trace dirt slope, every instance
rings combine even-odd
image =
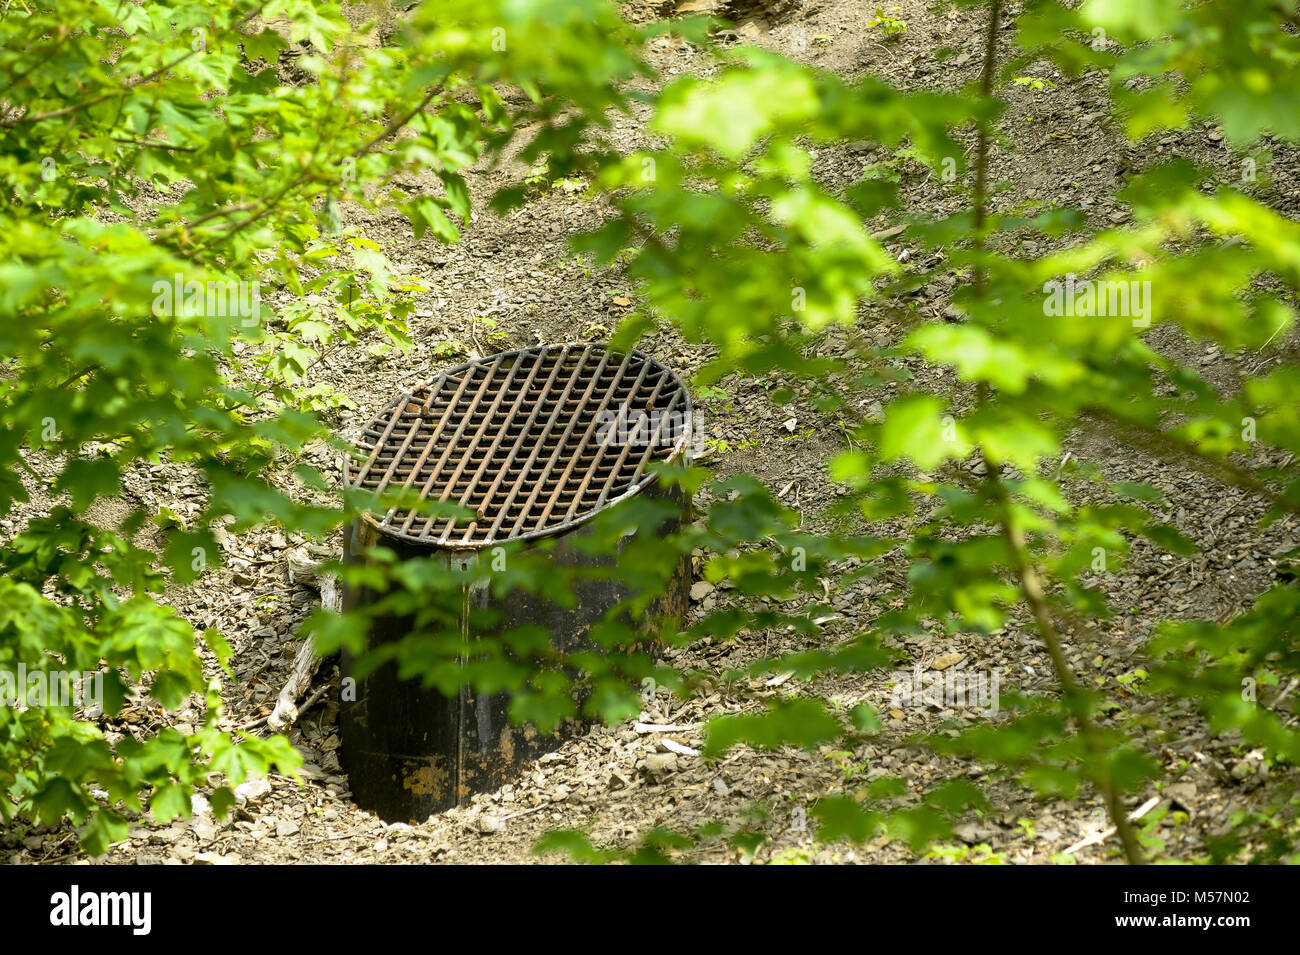
[[[755,860],[717,839],[692,857],[702,861],[903,862],[914,858],[907,848],[877,840],[862,847],[814,847],[803,821],[815,798],[885,775],[901,775],[916,790],[962,775],[988,790],[997,811],[962,823],[959,842],[940,858],[1041,863],[1098,830],[1100,802],[1038,802],[973,763],[939,759],[908,742],[911,735],[964,724],[971,711],[925,707],[890,708],[890,671],[769,687],[756,680],[725,681],[723,673],[766,653],[798,647],[785,633],[724,644],[705,643],[679,655],[679,661],[713,676],[713,687],[686,701],[659,695],[646,705],[646,720],[692,726],[713,715],[750,708],[776,693],[818,694],[847,706],[867,700],[884,716],[885,729],[872,744],[850,754],[737,750],[712,766],[693,756],[647,759],[664,750],[659,733],[638,733],[631,724],[594,731],[534,765],[519,782],[416,825],[388,825],[350,804],[338,761],[334,687],[306,715],[291,737],[309,762],[301,783],[278,777],[224,823],[202,812],[163,828],[141,819],[104,862],[517,862],[534,860],[531,843],[550,827],[586,827],[600,844],[625,845],[649,825],[686,829],[713,819],[768,835]],[[332,351],[312,376],[351,395],[360,408],[335,422],[344,433],[370,416],[396,392],[456,361],[451,352],[603,337],[625,310],[614,300],[632,292],[623,275],[577,262],[566,247],[568,237],[598,224],[607,209],[555,188],[502,219],[485,210],[487,196],[524,170],[508,164],[469,176],[479,211],[455,248],[413,239],[409,225],[395,210],[376,215],[345,209],[346,221],[387,246],[400,267],[430,285],[414,323],[415,350],[404,358],[371,359],[364,348]],[[1261,503],[1166,460],[1124,454],[1086,432],[1076,435],[1070,451],[1114,478],[1148,481],[1169,492],[1166,518],[1203,548],[1195,558],[1175,558],[1138,545],[1131,566],[1098,582],[1125,612],[1106,625],[1096,642],[1073,634],[1070,652],[1080,672],[1106,682],[1142,667],[1141,646],[1159,617],[1224,616],[1246,605],[1273,577],[1272,557],[1300,540],[1293,522],[1258,531]],[[992,167],[1001,208],[1057,204],[1081,206],[1099,225],[1128,218],[1114,194],[1132,172],[1173,153],[1210,163],[1232,178],[1237,165],[1213,127],[1130,146],[1107,116],[1100,76],[1070,80],[1041,65],[1026,71],[1057,84],[1042,91],[1013,90]],[[906,35],[890,40],[869,29],[863,3],[829,0],[752,8],[734,36],[851,76],[875,71],[906,87],[955,89],[975,78],[982,21],[974,10],[935,13],[921,0],[885,4],[885,12],[908,23]],[[236,681],[226,688],[231,725],[244,725],[268,713],[297,647],[296,626],[317,599],[313,590],[290,583],[285,557],[300,544],[268,530],[228,540],[228,567],[180,594],[179,606],[197,627],[220,626],[237,650]],[[728,399],[703,402],[711,434],[736,449],[713,458],[719,472],[752,471],[800,510],[809,529],[827,526],[821,514],[837,492],[822,476],[825,460],[844,445],[842,431],[807,405],[771,406],[760,383],[728,382]],[[1240,808],[1261,803],[1274,783],[1261,759],[1226,739],[1212,739],[1192,712],[1173,712],[1137,694],[1131,710],[1157,721],[1166,740],[1159,756],[1181,776],[1162,792],[1143,793],[1190,814],[1187,824],[1158,828],[1171,854],[1188,858]],[[991,638],[926,638],[899,645],[900,653],[928,665],[957,655],[968,669],[1000,671],[1004,688],[1044,689],[1051,681],[1044,649],[1022,620]],[[1268,354],[1222,355],[1156,331],[1159,347],[1193,357],[1226,389],[1243,373],[1268,367]],[[902,301],[864,307],[857,328],[829,331],[818,347],[838,352],[860,337],[882,344],[897,335]],[[147,502],[189,513],[200,495],[175,468],[138,473],[133,491]],[[880,581],[830,595],[840,619],[827,624],[825,637],[845,637],[879,613]],[[3,841],[11,863],[71,860],[69,834],[33,831]],[[854,182],[864,164],[887,158],[862,144],[846,144],[819,154],[817,172],[835,188]],[[960,200],[914,163],[900,186],[910,211],[939,212]],[[685,373],[701,364],[705,352],[661,331],[641,346]],[[653,52],[664,72],[709,72],[710,60],[696,49],[663,38]],[[921,308],[936,319],[946,310],[951,284],[940,280],[918,293]],[[617,137],[629,150],[645,143],[643,114],[619,121]],[[158,723],[157,709],[128,707],[121,730]],[[1296,155],[1278,154],[1275,181],[1299,183]],[[1076,852],[1079,863],[1108,861],[1115,846],[1105,842]],[[1300,191],[1283,187],[1272,199],[1280,209],[1295,210]],[[630,5],[635,18],[668,12],[667,6]],[[724,590],[700,596],[703,610],[729,598]],[[488,342],[484,317],[494,320],[506,339]],[[680,743],[698,745],[697,729],[671,734]],[[883,390],[864,398],[864,411],[891,395]],[[431,188],[432,176],[403,184],[411,190]],[[792,415],[799,421],[794,434],[781,426]],[[316,686],[338,678],[327,666]],[[314,463],[333,466],[323,448]]]

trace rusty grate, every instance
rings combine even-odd
[[[456,502],[476,512],[475,519],[434,517],[394,508],[381,518],[367,516],[383,533],[405,540],[453,549],[477,549],[507,540],[541,537],[568,529],[653,481],[646,465],[683,452],[690,434],[692,407],[687,389],[670,369],[639,351],[618,354],[599,344],[545,345],[477,359],[443,373],[398,398],[371,421],[357,438],[358,459],[344,462],[344,480],[348,486],[378,491],[417,490],[421,498]]]

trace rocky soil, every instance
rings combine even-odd
[[[352,805],[338,759],[336,667],[328,661],[316,679],[317,703],[305,711],[291,738],[307,760],[299,781],[275,776],[244,787],[240,809],[224,821],[203,810],[163,828],[142,817],[101,862],[114,863],[454,862],[509,863],[540,861],[531,846],[548,829],[582,827],[598,845],[629,846],[651,825],[684,830],[718,819],[729,833],[745,827],[768,837],[755,853],[733,847],[725,837],[704,842],[689,858],[706,862],[915,862],[906,846],[879,839],[861,846],[814,844],[804,820],[815,799],[891,774],[917,792],[945,779],[964,776],[987,791],[996,811],[961,822],[956,844],[926,860],[1042,862],[1094,837],[1071,857],[1082,864],[1114,860],[1116,841],[1100,839],[1100,801],[1038,801],[974,762],[939,758],[913,742],[915,734],[950,732],[974,718],[972,711],[934,706],[892,707],[890,670],[800,682],[723,677],[763,655],[804,645],[776,632],[727,643],[704,641],[673,658],[712,677],[705,691],[684,700],[661,694],[647,700],[641,723],[675,726],[667,732],[632,723],[592,731],[537,762],[515,783],[417,823],[389,825]],[[568,250],[569,237],[598,225],[608,209],[562,189],[544,190],[518,211],[499,218],[485,208],[492,191],[525,171],[509,161],[469,176],[478,211],[456,247],[416,240],[400,213],[345,209],[345,222],[385,245],[399,267],[429,285],[413,321],[411,354],[372,359],[364,346],[332,351],[310,376],[349,395],[359,407],[334,422],[345,435],[383,407],[393,394],[478,351],[604,337],[636,293],[618,270],[594,270]],[[1271,583],[1276,556],[1300,542],[1300,530],[1288,519],[1261,531],[1262,503],[1169,459],[1117,450],[1100,436],[1080,429],[1069,452],[1113,478],[1148,482],[1165,490],[1169,502],[1159,514],[1201,547],[1194,558],[1177,558],[1138,543],[1129,566],[1096,581],[1122,612],[1091,635],[1070,634],[1070,654],[1079,672],[1109,684],[1140,669],[1153,622],[1170,617],[1226,618]],[[1096,224],[1125,222],[1129,214],[1114,196],[1129,174],[1168,155],[1185,155],[1235,178],[1238,164],[1213,126],[1130,146],[1108,114],[1100,75],[1069,79],[1040,63],[1025,72],[1052,80],[1056,88],[1012,90],[992,168],[1000,207],[1080,206]],[[922,0],[887,3],[884,10],[909,26],[896,40],[867,29],[866,5],[849,0],[741,6],[728,41],[754,43],[850,76],[872,71],[908,88],[957,89],[977,76],[982,13],[965,9],[935,12]],[[225,680],[230,725],[255,724],[269,713],[299,643],[297,627],[319,596],[287,574],[289,555],[326,556],[333,551],[265,530],[224,539],[227,566],[173,597],[195,627],[220,627],[235,649],[235,680]],[[844,446],[843,432],[805,400],[778,409],[760,382],[728,381],[727,398],[702,401],[710,435],[732,447],[711,461],[721,474],[751,471],[800,512],[808,530],[829,527],[825,511],[838,492],[823,476],[826,459]],[[1194,857],[1237,810],[1263,802],[1278,773],[1234,739],[1212,737],[1196,715],[1140,694],[1130,700],[1131,711],[1158,721],[1165,741],[1158,753],[1175,782],[1140,796],[1188,813],[1186,824],[1163,822],[1155,831],[1176,858]],[[734,750],[715,763],[696,755],[703,721],[796,690],[850,706],[865,700],[880,712],[885,727],[871,743],[852,753]],[[1053,684],[1046,652],[1025,621],[1017,620],[992,637],[924,637],[896,645],[902,660],[1002,673],[1003,686],[1042,691]],[[1224,389],[1271,364],[1270,353],[1220,354],[1157,328],[1153,343],[1194,361]],[[829,596],[839,618],[827,623],[821,639],[846,638],[885,609],[875,598],[896,573],[884,560],[880,576]],[[131,492],[152,507],[169,506],[184,518],[197,511],[203,490],[178,468],[138,468]],[[857,327],[828,331],[817,347],[838,353],[858,338],[884,344],[900,333],[904,301],[864,306]],[[69,832],[32,830],[0,843],[0,857],[12,862],[68,862],[78,858]],[[865,144],[850,143],[818,154],[817,173],[837,189],[857,179],[864,165],[887,157]],[[939,212],[961,201],[917,164],[899,185],[910,211]],[[661,329],[641,346],[685,374],[702,364],[708,353]],[[712,71],[710,59],[697,48],[665,38],[656,42],[652,56],[664,73]],[[139,701],[121,719],[142,726],[197,720],[196,711],[165,715]],[[917,293],[922,313],[941,318],[953,283],[940,280]],[[615,135],[629,151],[646,143],[643,112],[619,119]],[[1300,159],[1279,150],[1273,162],[1276,183],[1300,183]],[[692,592],[699,612],[711,609],[731,596],[704,583]],[[1278,186],[1272,201],[1288,213],[1300,207],[1300,188]],[[641,20],[672,13],[671,5],[632,3],[628,11]],[[0,530],[7,534],[49,503],[38,499]],[[333,453],[320,446],[308,458],[333,471]],[[863,413],[892,396],[884,387],[864,399]],[[888,241],[896,254],[909,251],[904,231]],[[486,316],[505,337],[484,342]],[[433,188],[431,176],[404,183],[408,189]]]

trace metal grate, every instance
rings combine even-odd
[[[599,344],[543,345],[475,360],[447,371],[398,398],[370,422],[357,439],[358,457],[343,464],[346,485],[381,492],[416,488],[421,498],[455,502],[475,511],[475,519],[434,517],[394,508],[382,517],[366,516],[381,532],[404,540],[455,549],[479,549],[505,540],[533,538],[561,532],[652,482],[646,464],[681,454],[690,435],[692,409],[688,392],[673,371],[638,350],[619,355]]]

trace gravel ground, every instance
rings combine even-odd
[[[755,853],[734,848],[726,837],[706,841],[687,857],[702,862],[908,862],[917,859],[905,846],[879,838],[862,846],[815,845],[801,823],[814,800],[889,774],[916,791],[961,776],[986,789],[995,811],[962,821],[954,847],[931,860],[1041,862],[1099,831],[1099,800],[1039,801],[970,761],[938,757],[913,741],[916,734],[950,732],[971,720],[970,710],[890,706],[892,674],[886,670],[770,686],[760,679],[726,679],[723,675],[764,655],[851,635],[885,609],[875,598],[901,573],[884,562],[879,577],[830,596],[838,616],[815,642],[777,632],[724,643],[706,640],[669,658],[710,678],[690,699],[658,695],[645,705],[644,721],[684,727],[672,733],[642,732],[631,723],[592,731],[532,765],[516,783],[414,825],[387,824],[352,805],[338,759],[336,667],[327,662],[314,684],[327,690],[291,733],[307,764],[299,781],[273,776],[224,822],[203,811],[163,828],[141,818],[103,863],[512,862],[540,861],[530,847],[548,828],[582,827],[602,846],[627,846],[651,825],[685,830],[717,819],[729,834],[743,828],[768,837]],[[343,434],[362,423],[399,391],[476,351],[602,337],[618,322],[633,291],[621,271],[591,269],[569,253],[567,239],[600,223],[608,208],[557,188],[503,218],[488,212],[485,201],[498,186],[525,173],[510,161],[469,176],[478,212],[454,248],[415,239],[399,213],[345,209],[345,222],[385,245],[398,267],[429,285],[411,325],[416,347],[405,357],[371,359],[365,343],[332,351],[312,372],[309,384],[326,383],[350,396],[359,408],[332,421]],[[1300,533],[1289,519],[1259,530],[1262,502],[1171,461],[1117,449],[1103,436],[1079,430],[1068,450],[1115,480],[1145,481],[1166,490],[1169,502],[1158,514],[1202,548],[1191,559],[1172,556],[1138,542],[1128,566],[1095,581],[1120,612],[1091,635],[1067,634],[1070,655],[1079,673],[1109,684],[1140,667],[1152,624],[1163,618],[1228,617],[1271,583],[1276,555],[1298,544]],[[1213,126],[1130,146],[1108,117],[1100,75],[1069,79],[1040,64],[1025,72],[1053,79],[1055,90],[1012,89],[990,171],[1008,187],[995,200],[998,208],[1056,204],[1082,207],[1095,225],[1121,223],[1129,217],[1114,195],[1129,174],[1170,155],[1188,156],[1234,177],[1237,164]],[[761,45],[852,77],[871,70],[906,88],[954,89],[976,78],[982,22],[978,11],[933,11],[919,0],[888,4],[885,12],[908,22],[907,34],[887,41],[867,28],[861,3],[827,0],[734,8],[736,40]],[[299,644],[297,627],[319,596],[288,578],[288,556],[337,553],[266,529],[225,539],[227,566],[170,596],[195,627],[219,626],[235,649],[235,681],[225,681],[229,721],[238,727],[268,714]],[[843,432],[804,399],[782,409],[768,403],[762,382],[724,381],[728,399],[703,401],[710,434],[738,450],[714,456],[719,474],[751,471],[799,511],[808,531],[830,529],[825,513],[838,491],[823,477],[825,461],[844,445]],[[1173,782],[1143,794],[1189,814],[1185,825],[1162,824],[1157,833],[1175,858],[1195,856],[1237,809],[1264,804],[1279,780],[1236,739],[1211,737],[1199,716],[1137,693],[1129,700],[1132,717],[1154,721],[1153,740]],[[769,697],[794,691],[844,703],[870,702],[883,717],[882,733],[854,753],[734,750],[717,762],[669,752],[665,739],[698,748],[701,722],[713,716],[759,707]],[[929,665],[1001,672],[1005,689],[1045,690],[1053,683],[1045,650],[1023,618],[990,637],[922,637],[895,644],[901,656]],[[884,344],[899,336],[909,304],[937,319],[945,313],[953,281],[939,279],[911,299],[865,305],[855,328],[828,330],[816,348],[841,355],[857,343]],[[1221,354],[1161,326],[1150,334],[1154,345],[1194,362],[1222,389],[1270,366],[1269,354]],[[203,488],[181,468],[138,468],[129,487],[139,501],[188,516],[200,510]],[[70,833],[61,829],[0,836],[0,858],[23,863],[77,860]],[[899,184],[907,212],[941,213],[962,203],[952,189],[915,165]],[[835,189],[854,182],[864,164],[887,158],[864,143],[820,151],[817,174]],[[640,346],[685,374],[703,364],[708,352],[661,329]],[[712,71],[710,60],[695,47],[658,40],[652,58],[665,73]],[[197,711],[163,716],[140,701],[125,710],[112,732],[198,720]],[[617,121],[616,140],[630,151],[646,144],[643,111]],[[1276,151],[1274,182],[1300,183],[1296,153]],[[1080,864],[1114,860],[1114,839],[1077,850]],[[1280,211],[1296,210],[1300,189],[1281,185],[1269,198]],[[712,610],[731,595],[697,586],[696,613]],[[6,535],[49,504],[38,497],[0,529]],[[636,19],[672,13],[671,5],[630,4]],[[893,396],[886,386],[862,397],[864,413]],[[506,339],[485,343],[481,316],[493,319]],[[320,446],[307,459],[333,470],[332,454]],[[401,184],[412,190],[432,188],[433,176]],[[903,232],[890,251],[910,252]],[[793,435],[781,424],[792,415],[799,423]],[[117,513],[107,505],[97,517],[111,522]],[[953,384],[929,368],[939,388]]]

